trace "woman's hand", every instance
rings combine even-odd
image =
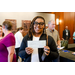
[[[26,47],[25,50],[27,54],[32,54],[33,53],[33,49],[29,47]]]
[[[44,46],[44,53],[48,56],[50,52],[50,48],[48,46]]]

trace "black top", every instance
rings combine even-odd
[[[59,54],[58,53],[56,45],[54,39],[50,36],[48,36],[48,46],[50,47],[50,54],[47,56],[46,57],[44,61],[44,62],[48,62],[52,61],[52,60],[57,58]],[[33,36],[29,37],[27,34],[23,39],[19,50],[19,56],[24,59],[25,59],[26,62],[30,62],[31,60],[31,54],[28,55],[25,51],[25,49],[27,46],[27,42],[28,40],[32,40],[33,38]],[[38,50],[39,58],[40,63],[42,60],[41,58],[44,51],[43,48],[39,48]],[[46,34],[42,34],[39,40],[47,40],[46,38]]]
[[[63,33],[63,38],[66,39],[66,30],[64,30]],[[68,41],[70,37],[70,31],[68,30],[67,29],[68,33]]]

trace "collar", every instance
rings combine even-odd
[[[54,33],[55,29],[53,30],[51,30],[48,28],[51,33],[53,31]]]
[[[32,34],[30,38],[28,34],[27,33],[28,39],[28,40],[32,40],[33,39],[33,35]],[[42,33],[40,37],[40,39],[43,35],[46,36],[46,34]]]
[[[67,30],[69,29],[64,29]]]

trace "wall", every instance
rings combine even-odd
[[[59,20],[63,21],[60,23],[59,24],[59,33],[61,41],[62,39],[62,35],[64,28],[64,12],[56,12],[55,15],[55,22],[59,15]],[[56,29],[58,30],[58,25],[56,25]]]
[[[20,27],[22,24],[22,20],[31,20],[36,16],[43,16],[45,18],[46,24],[47,24],[49,20],[55,20],[55,14],[44,13],[36,12],[0,12],[0,24],[2,24],[2,22],[6,19],[13,19],[17,20],[17,27]]]

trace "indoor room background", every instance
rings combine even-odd
[[[22,20],[31,20],[36,16],[43,16],[45,19],[47,25],[48,23],[48,21],[51,20],[55,20],[56,23],[56,19],[58,18],[60,18],[58,19],[62,21],[58,24],[60,25],[56,25],[56,28],[59,32],[60,38],[62,41],[62,35],[63,31],[65,28],[65,26],[68,26],[69,31],[70,29],[71,40],[70,38],[69,43],[73,43],[73,33],[75,29],[75,12],[0,12],[0,24],[2,24],[2,22],[6,19],[12,19],[16,20],[16,22],[17,28],[21,26],[22,26]]]

